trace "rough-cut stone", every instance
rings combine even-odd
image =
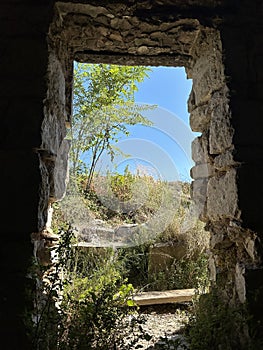
[[[198,179],[192,182],[191,185],[191,195],[201,216],[203,215],[206,209],[207,195],[207,187],[208,179],[206,178],[202,179]]]
[[[213,177],[208,180],[207,193],[207,215],[210,220],[218,220],[224,218],[239,218],[240,214],[238,203],[238,195],[236,181],[236,172],[234,168],[223,175]]]
[[[137,305],[141,306],[146,305],[166,304],[173,303],[179,303],[188,302],[193,300],[195,295],[195,289],[182,289],[180,290],[171,290],[163,291],[143,292],[139,293],[134,296],[134,299]]]
[[[229,112],[227,103],[222,101],[221,104],[216,107],[213,111],[211,117],[209,132],[209,153],[213,155],[222,153],[226,150],[232,146],[233,133],[234,131],[231,125]]]
[[[239,165],[239,163],[234,160],[233,151],[231,150],[227,150],[225,153],[221,154],[214,158],[214,168],[220,171],[226,171],[230,169],[231,167],[235,167]]]
[[[192,141],[191,148],[192,154],[192,158],[196,164],[200,164],[207,163],[209,159],[208,150],[208,141],[204,133],[202,136],[196,138]]]
[[[206,163],[204,164],[200,164],[195,166],[191,168],[190,173],[190,174],[193,179],[197,179],[206,178],[213,176],[215,173],[214,168],[210,163]]]
[[[190,124],[192,131],[197,132],[201,132],[205,131],[208,127],[208,123],[209,125],[211,115],[208,112],[208,107],[206,103],[205,105],[197,107],[191,111],[190,118]]]
[[[236,289],[238,296],[239,300],[241,303],[245,303],[246,299],[246,290],[244,274],[245,273],[245,269],[242,265],[237,263],[236,265],[235,276],[235,283]]]
[[[215,257],[212,256],[212,253],[210,253],[209,256],[208,264],[209,272],[209,277],[211,282],[214,283],[216,282],[216,277],[217,273],[216,272]]]
[[[207,102],[212,96],[213,92],[219,90],[224,84],[224,75],[222,61],[222,50],[219,38],[217,32],[210,29],[205,32],[200,31],[196,39],[195,44],[196,45],[191,48],[191,52],[194,56],[198,51],[198,54],[202,56],[193,64],[191,71],[191,75],[195,78],[193,81],[193,89],[195,96],[195,105],[198,106]]]
[[[64,139],[62,142],[55,160],[54,169],[54,191],[53,198],[58,201],[63,199],[63,198],[65,194],[68,181],[69,177],[69,169],[68,158],[70,146],[70,141]]]
[[[152,248],[151,246],[149,250],[148,261],[148,270],[150,274],[154,274],[160,272],[167,272],[171,266],[174,262],[183,258],[187,253],[187,245],[183,242],[178,242],[177,244],[161,243],[155,244]]]

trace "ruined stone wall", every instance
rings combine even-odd
[[[223,23],[218,26],[220,36],[204,37],[196,44],[196,55],[193,66],[188,73],[193,79],[193,88],[189,100],[190,122],[192,130],[202,132],[202,136],[195,139],[192,145],[192,155],[196,165],[192,168],[193,185],[193,197],[199,204],[201,215],[211,233],[211,253],[210,264],[211,278],[220,289],[225,298],[231,303],[247,303],[250,311],[260,329],[262,329],[262,292],[263,288],[262,275],[262,188],[261,174],[262,170],[262,97],[262,58],[262,23],[261,19],[263,9],[261,3],[253,4],[247,2],[246,10],[240,8]]]
[[[225,67],[223,63],[221,38],[218,31],[210,30],[201,36],[195,45],[195,55],[193,66],[188,73],[192,78],[194,83],[188,103],[190,114],[190,124],[193,131],[202,132],[201,136],[195,139],[192,144],[192,157],[196,164],[191,170],[193,179],[192,188],[193,198],[197,204],[201,215],[201,219],[207,223],[207,228],[211,233],[211,246],[210,269],[212,281],[219,284],[227,299],[233,302],[237,300],[244,304],[246,297],[246,291],[244,275],[246,265],[255,264],[257,259],[254,248],[255,234],[242,228],[241,217],[241,209],[239,205],[239,194],[237,173],[240,169],[241,163],[234,159],[235,147],[233,139],[234,135],[234,130],[230,105],[231,97],[225,74]]]
[[[65,184],[68,145],[64,140],[67,125],[70,121],[72,90],[72,60],[129,64],[185,66],[189,78],[193,78],[193,88],[189,100],[190,121],[192,129],[203,134],[193,142],[192,150],[195,164],[191,172],[194,180],[192,185],[193,197],[199,205],[201,218],[205,221],[212,234],[210,267],[213,280],[221,289],[228,300],[234,302],[249,301],[252,311],[262,323],[262,297],[255,299],[255,294],[261,295],[263,288],[261,262],[262,253],[261,240],[263,231],[262,208],[262,186],[261,179],[263,138],[261,134],[263,80],[262,71],[262,2],[210,0],[191,1],[179,0],[131,1],[101,1],[99,7],[96,0],[56,2],[55,7],[53,1],[24,2],[19,0],[5,0],[1,3],[0,20],[1,31],[0,60],[1,64],[0,95],[1,126],[0,157],[1,167],[0,178],[2,186],[1,197],[1,280],[1,309],[0,330],[2,338],[8,339],[7,349],[28,348],[22,316],[26,303],[25,289],[26,277],[33,253],[30,234],[45,229],[50,202],[62,198]]]
[[[219,286],[225,299],[232,303],[244,303],[250,294],[251,276],[257,273],[261,276],[261,255],[260,240],[262,232],[262,221],[260,216],[262,205],[260,178],[262,164],[260,117],[262,108],[262,81],[260,62],[262,55],[260,49],[262,26],[260,19],[262,8],[260,2],[252,4],[247,1],[236,7],[233,2],[213,4],[206,2],[206,10],[197,7],[193,13],[188,3],[167,4],[156,2],[131,2],[130,6],[114,1],[97,6],[93,1],[72,4],[68,1],[56,3],[60,21],[51,33],[54,41],[67,43],[71,57],[82,62],[179,66],[185,66],[189,78],[193,79],[193,88],[188,101],[191,130],[203,133],[192,143],[192,156],[196,164],[191,171],[193,180],[192,189],[193,197],[198,206],[201,219],[206,222],[207,228],[211,233],[211,247],[210,268],[212,281]],[[248,133],[248,116],[253,113],[253,122]],[[261,290],[261,281],[258,286]]]
[[[106,62],[124,64],[139,64],[185,66],[189,78],[193,79],[193,88],[188,102],[191,130],[203,133],[192,144],[193,159],[196,164],[191,171],[193,179],[193,197],[197,204],[200,216],[206,223],[212,235],[210,267],[212,280],[216,282],[220,281],[228,300],[244,302],[246,293],[244,274],[244,266],[256,263],[257,258],[254,249],[255,234],[247,229],[245,233],[241,223],[241,209],[239,205],[239,194],[237,172],[241,163],[233,157],[236,150],[234,143],[234,129],[230,104],[230,91],[227,83],[220,32],[211,18],[205,20],[201,14],[194,19],[190,11],[178,16],[175,10],[169,16],[158,7],[146,2],[128,7],[120,2],[97,6],[92,1],[86,4],[63,2],[57,2],[57,18],[50,32],[50,37],[57,47],[69,47],[68,54],[74,59],[85,62]],[[64,53],[63,60],[68,60]]]

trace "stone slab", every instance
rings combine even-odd
[[[187,302],[192,301],[192,300],[195,295],[195,289],[182,289],[178,290],[172,290],[160,291],[142,292],[134,296],[134,300],[139,306],[146,305],[164,304],[171,303],[176,303]]]

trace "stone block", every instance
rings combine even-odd
[[[208,127],[210,119],[210,114],[208,113],[208,109],[207,105],[202,105],[204,106],[197,107],[194,109],[192,111],[190,115],[190,126],[193,132],[201,132],[205,131]]]
[[[63,140],[55,161],[54,172],[54,188],[53,190],[54,194],[54,198],[57,200],[62,200],[65,194],[69,175],[68,171],[69,169],[68,159],[70,146],[70,141],[68,140]]]
[[[219,177],[213,177],[208,180],[207,193],[207,215],[210,220],[219,220],[225,218],[234,218],[238,219],[240,216],[240,212],[238,206],[238,194],[236,173],[236,169],[232,169],[223,175]]]
[[[225,171],[230,169],[231,167],[236,166],[239,164],[239,163],[234,160],[233,155],[233,151],[231,150],[227,150],[226,152],[214,158],[214,168],[220,171]]]
[[[191,150],[192,158],[196,164],[201,164],[206,163],[209,161],[208,150],[208,142],[205,134],[202,134],[202,136],[195,138],[192,142],[191,146]]]
[[[223,66],[221,62],[221,58],[219,52],[211,55],[207,55],[198,59],[192,71],[193,81],[193,89],[195,93],[195,102],[197,106],[207,101],[211,98],[213,92],[219,90],[224,84],[224,75]]]
[[[183,242],[179,242],[175,244],[165,243],[160,243],[155,245],[149,249],[148,265],[148,269],[149,273],[157,273],[162,271],[166,272],[176,260],[182,259],[187,253],[187,246]]]
[[[205,163],[203,164],[199,164],[191,168],[190,173],[190,174],[193,179],[197,179],[206,178],[213,176],[215,173],[214,166],[209,163]]]
[[[191,184],[191,197],[193,198],[197,212],[197,216],[201,218],[203,218],[206,211],[207,193],[207,184],[208,180],[209,179],[205,178],[204,179],[200,179],[194,180]]]
[[[245,271],[245,267],[241,264],[237,263],[236,265],[235,274],[235,286],[236,290],[239,300],[241,303],[245,303],[246,299],[246,288],[244,275]]]
[[[200,132],[204,132],[210,125],[210,120],[217,117],[217,115],[229,115],[228,110],[228,101],[227,97],[228,91],[224,85],[221,89],[211,92],[208,99],[202,105],[198,106],[198,102],[196,100],[196,93],[192,90],[188,100],[188,111],[191,112],[190,119],[190,125],[193,131]]]
[[[234,130],[233,129],[230,122],[230,117],[227,104],[224,100],[212,111],[210,124],[209,145],[209,154],[219,154],[224,152],[224,151],[232,146]]]

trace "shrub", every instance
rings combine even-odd
[[[172,266],[163,271],[149,275],[148,281],[150,290],[160,290],[183,289],[194,288],[200,291],[204,291],[208,288],[209,284],[208,269],[208,257],[203,253],[194,257],[187,257],[183,259],[177,261],[175,260]]]
[[[130,283],[137,289],[146,289],[149,282],[148,277],[148,264],[149,244],[142,244],[135,246],[131,247],[123,248],[119,250],[119,258],[122,262],[125,270],[125,275]]]
[[[191,350],[208,350],[212,349],[217,350],[250,349],[248,341],[246,337],[247,330],[246,329],[248,317],[245,305],[236,306],[231,305],[225,301],[219,291],[214,287],[210,292],[210,293],[199,296],[194,305],[191,318],[187,328],[187,337]]]
[[[77,247],[73,229],[68,226],[68,230],[60,231],[60,241],[54,252],[54,265],[42,274],[42,284],[38,286],[39,306],[36,311],[36,322],[33,328],[33,345],[35,349],[55,349],[59,350],[74,349],[81,349],[112,350],[128,341],[130,345],[136,344],[139,339],[147,336],[140,327],[144,320],[139,316],[138,309],[132,298],[134,290],[131,284],[123,277],[123,265],[113,250],[109,248],[99,251],[83,252]],[[130,320],[129,315],[133,315]]]

